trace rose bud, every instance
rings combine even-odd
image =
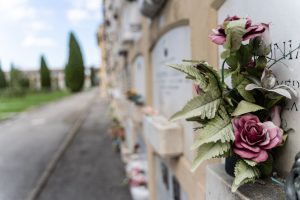
[[[276,83],[276,78],[274,74],[273,74],[271,70],[269,70],[265,69],[262,75],[261,79],[261,83],[263,88],[270,89],[274,88],[274,87]]]

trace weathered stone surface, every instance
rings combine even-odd
[[[206,183],[206,199],[209,200],[233,200],[231,199],[238,200],[281,200],[285,199],[285,196],[283,188],[269,181],[266,181],[266,184],[254,183],[253,185],[252,183],[246,184],[240,187],[237,192],[233,193],[231,191],[231,185],[234,177],[229,176],[225,171],[223,164],[218,164],[216,165],[209,165],[206,170],[207,174]]]
[[[167,119],[161,116],[152,116],[154,117],[145,116],[144,119],[144,133],[146,137],[149,142],[153,147],[158,154],[162,156],[177,156],[183,153],[183,133],[181,127],[176,123],[168,121]]]

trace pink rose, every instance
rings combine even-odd
[[[258,117],[251,114],[247,114],[242,116],[234,118],[232,122],[234,130],[235,139],[233,149],[234,152],[243,158],[255,161],[256,163],[260,163],[265,161],[268,159],[268,155],[267,151],[281,144],[283,140],[283,131],[272,122],[268,121],[261,123]]]
[[[242,40],[244,41],[255,38],[255,37],[260,36],[263,34],[267,27],[266,24],[251,25],[253,24],[249,18],[246,18],[246,22],[245,26],[246,32],[243,36],[243,38]],[[213,42],[219,45],[223,45],[225,43],[226,39],[226,35],[224,27],[224,23],[227,22],[234,21],[242,19],[236,16],[232,16],[234,17],[227,17],[224,21],[223,25],[220,25],[216,28],[218,29],[214,29],[212,34],[209,35],[209,36],[212,41]]]

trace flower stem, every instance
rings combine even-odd
[[[222,74],[222,84],[224,84],[225,80],[225,76],[224,73],[225,73],[224,70],[226,69],[224,69],[226,61],[226,59],[225,59],[222,64],[221,72]]]

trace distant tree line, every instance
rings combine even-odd
[[[64,70],[65,74],[65,84],[68,89],[72,92],[78,92],[82,90],[84,86],[85,76],[85,70],[83,58],[80,46],[73,32],[70,32],[69,37],[69,47],[68,58],[67,63]],[[30,88],[30,81],[27,75],[16,67],[14,64],[11,64],[11,68],[9,74],[9,80],[3,71],[0,62],[0,91],[6,88],[14,90],[26,90]],[[40,60],[40,69],[39,69],[41,88],[44,90],[50,90],[52,86],[51,83],[51,72],[49,69],[44,55],[41,55]],[[90,73],[91,86],[94,86],[98,85],[98,82],[96,74],[96,69],[91,66]]]

